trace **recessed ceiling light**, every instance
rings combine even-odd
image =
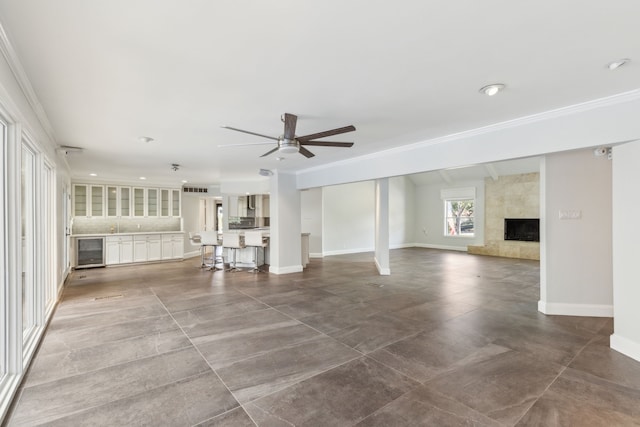
[[[187,183],[189,181],[185,180],[180,181],[183,183]]]
[[[281,161],[286,159],[283,157],[277,157],[275,158],[277,161]]]
[[[138,138],[139,141],[143,143],[150,143],[154,141],[154,138],[146,136],[142,136]]]
[[[139,177],[140,180],[146,180],[146,177]]]
[[[607,68],[610,70],[614,70],[626,64],[631,60],[627,58],[623,58],[609,63],[607,64]]]
[[[89,175],[93,177],[96,177],[98,175],[95,173],[90,173]]]
[[[499,83],[495,83],[495,84],[486,85],[479,90],[479,92],[484,94],[488,96],[493,96],[504,89],[506,86],[503,84]]]

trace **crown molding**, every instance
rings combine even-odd
[[[47,135],[54,144],[56,141],[55,134],[46,114],[37,96],[13,46],[9,39],[7,34],[2,24],[0,22],[0,50],[5,58],[11,70],[27,101],[31,107]]]
[[[329,169],[341,165],[347,165],[385,156],[392,154],[405,152],[428,146],[474,137],[526,125],[555,119],[615,105],[640,100],[640,88],[630,91],[581,103],[542,112],[477,128],[413,143],[376,152],[296,171],[297,175]]]

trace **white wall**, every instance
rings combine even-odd
[[[390,248],[397,248],[412,245],[414,242],[414,224],[416,213],[415,200],[414,196],[415,190],[415,186],[411,180],[405,176],[400,177],[394,177],[389,179],[389,244]]]
[[[415,185],[415,212],[413,241],[417,246],[455,250],[466,251],[468,245],[484,245],[484,198],[484,180],[479,180],[457,182],[451,185],[441,184]],[[444,234],[444,206],[441,196],[441,189],[462,188],[464,187],[474,187],[476,191],[475,212],[475,230],[474,237],[448,236]]]
[[[550,314],[593,316],[613,316],[612,273],[612,215],[611,211],[612,177],[612,164],[605,156],[596,157],[590,149],[546,155],[541,173],[541,191],[544,202],[541,208],[541,244],[545,249],[541,254],[541,289],[540,311]],[[575,212],[580,216],[576,219],[559,219],[560,212]]]
[[[374,245],[374,182],[366,181],[323,188],[323,247],[325,255],[330,255],[344,253],[373,251]]]
[[[640,290],[638,268],[638,243],[640,239],[640,227],[637,226],[640,209],[639,185],[640,181],[640,142],[634,142],[615,147],[613,151],[613,193],[612,197],[613,213],[613,290],[614,312],[614,333],[611,337],[611,347],[635,359],[640,361]]]
[[[322,188],[315,188],[301,192],[301,229],[302,233],[310,233],[309,251],[311,257],[321,257],[323,253],[322,228],[323,221],[322,192]]]

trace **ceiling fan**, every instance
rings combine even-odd
[[[297,119],[297,115],[286,113],[281,116],[281,119],[284,123],[284,134],[278,137],[274,137],[240,129],[228,126],[222,126],[223,128],[245,133],[266,138],[277,141],[277,146],[259,157],[265,157],[277,151],[283,154],[289,154],[298,152],[308,158],[314,157],[314,154],[303,146],[347,147],[353,146],[354,142],[343,142],[317,141],[317,139],[354,131],[357,129],[352,125],[303,136],[296,136],[295,134]],[[264,143],[235,144],[232,146],[267,144],[271,144],[271,142],[262,142]],[[228,145],[218,147],[227,147]]]

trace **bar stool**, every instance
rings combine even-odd
[[[224,248],[229,249],[233,254],[233,262],[226,271],[233,272],[238,271],[236,266],[237,256],[237,250],[245,247],[244,240],[244,236],[242,236],[236,232],[223,232],[222,243]]]
[[[203,231],[199,233],[200,237],[201,247],[201,268],[208,267],[212,270],[219,270],[216,266],[217,263],[222,263],[224,266],[224,260],[222,255],[217,256],[217,247],[221,245],[218,240],[216,231]],[[212,252],[211,257],[205,259],[206,249],[208,247],[212,247]],[[211,263],[208,264],[204,261],[208,261]]]
[[[263,231],[246,231],[244,235],[245,239],[245,246],[254,248],[254,254],[255,266],[249,272],[253,273],[257,273],[264,272],[259,268],[258,259],[258,252],[259,248],[266,248],[267,244],[263,236]]]

